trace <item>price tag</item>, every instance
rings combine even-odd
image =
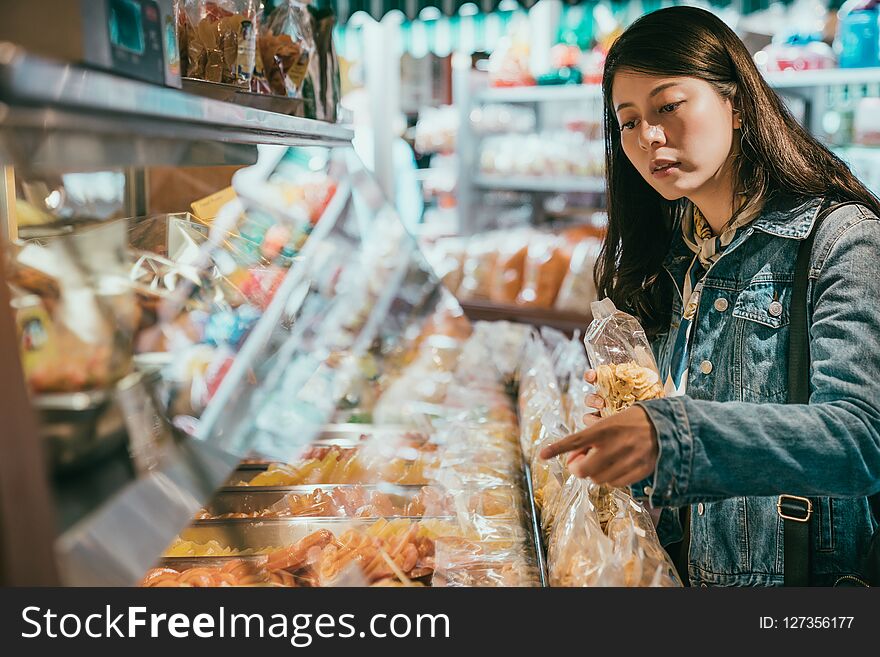
[[[237,198],[234,189],[230,186],[206,197],[192,203],[191,207],[195,216],[202,221],[208,223],[212,222],[216,217],[223,206]]]

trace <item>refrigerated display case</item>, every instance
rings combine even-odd
[[[5,244],[0,291],[0,365],[4,387],[0,407],[7,429],[0,440],[0,576],[9,584],[128,585],[537,585],[544,582],[543,559],[518,441],[516,413],[499,374],[490,364],[491,333],[472,330],[350,147],[351,132],[344,127],[243,107],[36,58],[6,44],[0,47],[0,148],[5,180],[0,206]],[[170,214],[150,214],[150,167],[236,167],[230,189],[220,188],[213,211],[200,216],[195,206]],[[97,222],[93,203],[63,217],[57,210],[96,181],[88,172],[109,172],[116,202]]]

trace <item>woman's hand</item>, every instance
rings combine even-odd
[[[544,448],[539,455],[543,458],[548,459],[563,453],[568,453],[568,469],[574,476],[589,477],[597,483],[615,486],[625,486],[639,481],[654,473],[659,452],[658,442],[655,430],[643,408],[636,406],[601,420],[594,414],[585,417],[586,428]],[[594,408],[600,408],[605,404],[600,396],[590,395],[586,400],[588,405]],[[584,379],[591,383],[595,381],[595,372],[591,370]]]

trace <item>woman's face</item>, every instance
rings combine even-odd
[[[651,186],[667,200],[698,197],[702,194],[713,193],[730,184],[731,169],[728,165],[734,145],[734,129],[741,126],[730,100],[720,96],[708,82],[697,78],[653,76],[622,71],[615,74],[612,87],[612,100],[618,123],[623,151],[636,169]]]

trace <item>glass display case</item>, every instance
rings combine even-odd
[[[0,58],[0,95],[8,110],[0,118],[0,140],[5,176],[2,211],[5,241],[0,298],[2,412],[11,430],[3,433],[0,490],[3,580],[26,584],[206,586],[213,585],[539,585],[545,581],[532,499],[518,444],[517,416],[503,377],[492,364],[492,333],[473,330],[348,144],[352,133],[342,127],[238,106],[43,60],[9,49]],[[213,179],[204,198],[194,199],[184,169],[232,169]]]

